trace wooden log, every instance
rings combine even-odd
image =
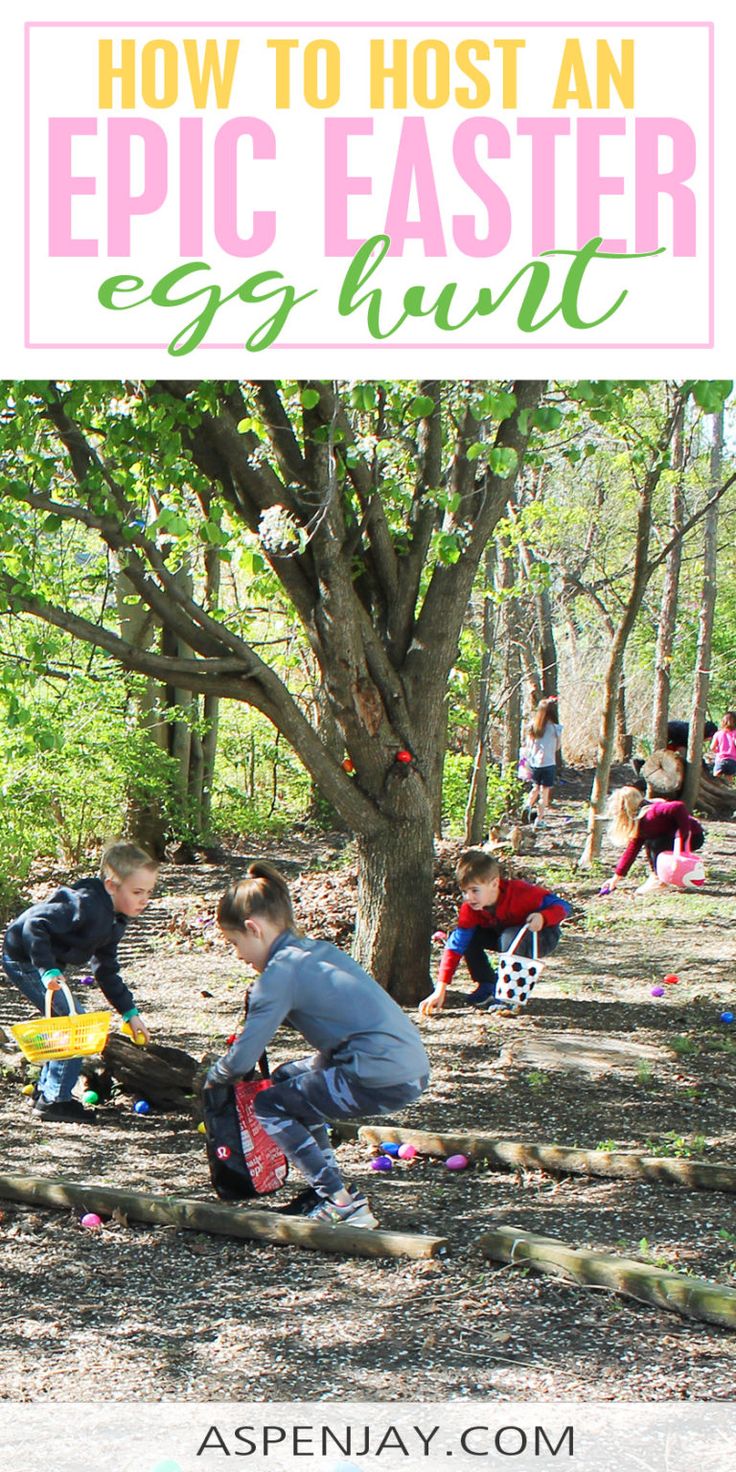
[[[646,780],[649,790],[658,797],[673,799],[679,796],[683,784],[685,772],[685,762],[679,752],[666,749],[661,749],[654,752],[646,760],[641,770],[641,775]]]
[[[200,1062],[184,1050],[159,1044],[139,1045],[123,1035],[111,1032],[102,1055],[102,1063],[124,1090],[145,1099],[158,1108],[175,1109],[192,1114],[200,1113],[198,1099],[195,1094],[195,1078],[201,1067]]]
[[[556,1144],[505,1140],[482,1134],[438,1134],[383,1125],[354,1127],[359,1139],[375,1146],[385,1141],[414,1144],[419,1153],[444,1158],[453,1154],[465,1154],[470,1161],[487,1160],[506,1168],[538,1169],[549,1173],[584,1175],[611,1178],[633,1178],[658,1184],[675,1185],[687,1189],[714,1190],[736,1193],[736,1166],[675,1158],[650,1156],[634,1152],[602,1151],[561,1146]],[[341,1124],[338,1131],[344,1138],[350,1138]]]
[[[445,1255],[448,1244],[446,1238],[318,1223],[302,1217],[280,1215],[277,1211],[236,1207],[197,1200],[123,1190],[94,1183],[84,1183],[26,1175],[0,1175],[0,1199],[103,1214],[122,1213],[126,1219],[197,1231],[339,1254],[372,1257],[404,1257],[426,1259]]]
[[[715,820],[722,819],[727,820],[733,817],[736,812],[736,785],[719,776],[714,776],[710,769],[703,767],[693,805],[697,812]]]
[[[515,1226],[501,1226],[481,1235],[477,1243],[484,1256],[498,1262],[529,1265],[543,1273],[558,1275],[562,1272],[581,1285],[603,1287],[639,1301],[679,1313],[686,1317],[732,1329],[736,1328],[736,1290],[678,1272],[584,1248],[577,1248],[555,1239],[544,1237]]]

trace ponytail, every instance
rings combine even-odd
[[[292,903],[286,879],[276,867],[266,861],[256,861],[249,866],[246,877],[228,889],[220,898],[217,910],[217,920],[222,929],[232,931],[244,931],[247,920],[253,918],[263,918],[284,929],[294,929],[295,925]]]

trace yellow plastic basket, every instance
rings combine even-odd
[[[73,998],[68,988],[62,983],[60,988],[64,993],[70,1007],[69,1015],[51,1017],[53,990],[47,990],[45,996],[45,1016],[12,1025],[10,1029],[26,1058],[32,1062],[38,1062],[85,1056],[99,1052],[105,1047],[112,1014],[103,1011],[84,1013],[76,1012]]]

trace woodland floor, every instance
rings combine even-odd
[[[343,1257],[111,1221],[95,1233],[81,1228],[77,1214],[0,1203],[3,1332],[0,1341],[0,1400],[435,1400],[467,1397],[513,1401],[730,1400],[736,1395],[736,1335],[616,1296],[493,1264],[480,1257],[475,1240],[490,1224],[514,1224],[574,1243],[653,1261],[736,1287],[736,1202],[733,1196],[625,1181],[488,1170],[450,1174],[441,1163],[418,1161],[378,1177],[363,1146],[341,1145],[347,1178],[366,1187],[384,1227],[449,1237],[448,1259],[424,1262]],[[706,892],[634,898],[632,880],[609,901],[596,898],[602,876],[573,871],[582,843],[584,781],[569,773],[553,818],[517,871],[548,883],[575,901],[575,914],[525,1016],[507,1020],[472,1013],[460,1003],[462,975],[445,1014],[421,1025],[434,1067],[430,1088],[401,1123],[450,1133],[468,1130],[594,1148],[600,1144],[736,1163],[736,1030],[719,1021],[723,1008],[735,1010],[736,824],[708,824]],[[133,928],[124,959],[126,973],[157,1038],[199,1054],[217,1052],[240,1010],[244,975],[207,923],[221,888],[256,852],[245,849],[222,865],[164,866],[157,898]],[[98,1128],[37,1123],[8,1051],[0,1084],[1,1173],[20,1172],[212,1199],[201,1136],[183,1114],[136,1115],[122,1093],[101,1110]],[[257,850],[280,861],[294,882],[305,927],[344,943],[354,908],[354,878],[343,840],[299,835]],[[556,1067],[539,1048],[571,1034],[594,1046],[606,1038],[649,1047],[647,1058],[590,1073]],[[435,923],[446,927],[454,917],[451,845],[441,847]],[[26,1015],[14,992],[0,990],[0,1023]],[[273,1063],[295,1054],[295,1040],[287,1034],[271,1049]],[[656,1000],[650,988],[674,971],[680,980]]]

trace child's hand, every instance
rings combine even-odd
[[[609,896],[613,893],[616,886],[614,880],[608,880],[600,888],[598,893],[600,898]]]
[[[431,995],[425,998],[419,1005],[419,1009],[420,1016],[427,1017],[442,1010],[446,995],[446,987],[438,983]]]
[[[131,1030],[133,1041],[137,1044],[146,1044],[151,1042],[151,1035],[147,1025],[140,1015],[135,1015],[129,1019],[129,1026]]]
[[[526,924],[529,930],[535,933],[539,933],[542,929],[544,925],[544,920],[541,912],[534,912],[527,917]]]

